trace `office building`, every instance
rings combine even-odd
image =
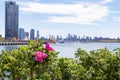
[[[30,31],[30,39],[33,40],[36,38],[34,37],[35,35],[35,31],[36,30],[32,29]]]
[[[25,38],[23,39],[28,40],[29,40],[29,32],[25,32]]]
[[[29,32],[25,32],[25,36],[28,40],[29,38]]]
[[[25,38],[25,32],[23,28],[20,28],[19,31],[19,39],[22,40]]]
[[[39,39],[39,30],[37,30],[37,39]]]
[[[18,15],[19,17],[18,4],[17,6],[16,2],[10,1],[6,1],[5,4],[5,38],[10,39],[15,38],[13,37],[18,38],[18,28],[19,22],[18,17],[19,19]]]

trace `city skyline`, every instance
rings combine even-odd
[[[39,30],[39,32],[40,36],[44,36],[46,37],[50,35],[54,35],[55,36],[59,35],[65,37],[66,37],[68,33],[73,34],[75,34],[79,36],[84,36],[84,35],[93,37],[96,36],[100,36],[114,38],[120,37],[120,14],[120,8],[119,10],[120,1],[118,0],[64,0],[66,1],[50,0],[45,1],[43,0],[16,0],[18,1],[13,0],[11,1],[15,1],[19,6],[20,10],[19,23],[19,27],[24,28],[26,32],[29,32],[31,28],[32,29]],[[5,17],[5,12],[4,14],[5,8],[5,1],[9,1],[7,0],[1,0],[0,3],[1,7],[0,12],[0,25],[1,29],[0,30],[0,35],[1,33],[3,37],[5,33],[5,31],[4,33],[5,25],[4,19]]]

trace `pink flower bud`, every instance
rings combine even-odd
[[[51,51],[55,50],[51,47],[50,47],[49,43],[46,43],[46,47],[45,48],[50,51]]]

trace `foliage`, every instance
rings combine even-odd
[[[50,65],[54,63],[54,62],[57,58],[57,54],[59,53],[54,51],[50,51],[44,47],[43,48],[43,44],[42,40],[38,40],[37,42],[33,41],[30,41],[28,45],[27,46],[23,46],[16,49],[11,52],[9,51],[2,51],[2,55],[0,59],[0,67],[3,78],[4,77],[6,76],[5,73],[5,72],[9,73],[10,71],[10,75],[8,75],[8,77],[12,80],[25,80],[29,79],[32,80],[45,78],[48,79],[49,77],[50,76],[48,71],[47,70],[51,67]],[[35,61],[35,52],[38,52],[36,51],[41,51],[45,53],[46,53],[47,57],[42,61],[44,62]]]
[[[11,80],[119,80],[120,78],[120,50],[119,48],[112,50],[114,51],[109,51],[107,48],[95,50],[92,50],[88,52],[79,48],[75,53],[75,58],[59,58],[58,56],[58,52],[56,52],[47,42],[44,47],[42,40],[37,40],[39,41],[29,41],[29,44],[26,46],[22,46],[12,51],[2,51],[2,55],[0,55],[0,76],[2,76],[2,78],[7,76]],[[37,58],[38,56],[38,60],[35,59],[36,55],[34,54],[37,52],[42,54],[38,55]],[[43,58],[42,59],[41,56],[39,61],[39,56],[44,53],[46,56]]]
[[[113,51],[109,51],[109,50],[105,48],[103,49],[93,50],[88,53],[85,51],[81,49],[78,49],[76,53],[75,53],[78,63],[80,63],[81,67],[82,65],[86,71],[84,74],[85,74],[85,78],[83,79],[94,80],[119,80],[120,78],[120,49],[114,49]]]

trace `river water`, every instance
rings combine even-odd
[[[61,53],[57,56],[62,57],[74,58],[74,54],[76,50],[77,51],[78,48],[80,48],[87,51],[94,50],[102,48],[106,48],[105,47],[110,50],[112,51],[112,50],[116,48],[120,48],[120,43],[86,43],[74,42],[70,43],[72,42],[64,42],[66,43],[61,43],[51,44],[52,47],[58,52],[59,52]],[[20,47],[20,45],[7,45],[3,46],[0,46],[0,52],[1,54],[1,50],[10,50],[14,49],[18,47]]]

